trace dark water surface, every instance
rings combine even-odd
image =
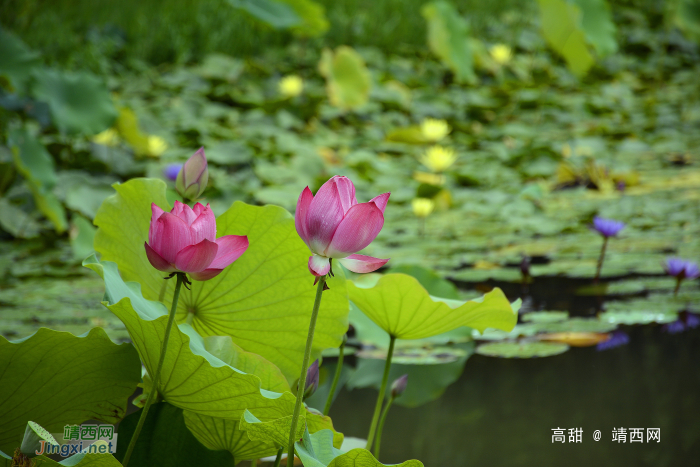
[[[594,347],[574,348],[558,356],[529,359],[502,359],[474,355],[467,361],[463,374],[439,399],[416,408],[393,406],[385,424],[380,460],[386,463],[398,463],[415,457],[427,466],[581,466],[604,465],[657,466],[700,465],[700,327],[676,334],[668,334],[661,325],[622,326],[630,337],[629,345],[598,352]],[[349,436],[366,438],[377,391],[370,389],[342,390],[330,412],[338,430]],[[551,280],[530,288],[534,305],[547,302],[547,309],[569,310],[572,315],[589,315],[597,310],[601,301],[595,297],[575,297],[572,291],[579,283]],[[619,427],[627,428],[627,443],[612,442],[612,430]],[[644,428],[644,443],[630,443],[629,428]],[[568,428],[583,428],[582,443],[569,443]],[[646,428],[660,428],[660,442],[647,443]],[[566,429],[566,443],[552,443],[554,428]],[[504,288],[512,300],[518,293],[511,287]],[[594,441],[594,430],[601,430],[601,440]]]

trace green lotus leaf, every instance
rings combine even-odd
[[[570,347],[566,344],[561,343],[539,342],[495,342],[493,343],[484,344],[476,348],[476,353],[486,356],[490,356],[506,358],[524,358],[543,357],[557,355],[566,352]]]
[[[279,447],[285,446],[288,441],[289,437],[292,419],[292,415],[266,422],[262,422],[258,419],[250,412],[246,410],[240,420],[239,425],[240,429],[246,432],[251,441],[262,441],[273,445]],[[304,414],[300,414],[299,421],[297,427],[296,439],[301,439],[304,433],[306,425],[306,420]]]
[[[594,63],[594,59],[586,41],[586,34],[582,26],[581,18],[582,14],[581,9],[575,2],[568,2],[564,0],[538,0],[542,33],[549,44],[555,51],[565,59],[570,70],[575,74],[579,76],[585,75]]]
[[[565,311],[542,311],[538,312],[532,312],[526,313],[522,315],[522,321],[526,322],[539,323],[548,323],[565,321],[569,318],[569,313]]]
[[[333,446],[333,433],[329,430],[321,430],[311,435],[307,430],[304,434],[302,441],[295,443],[295,449],[297,454],[305,467],[386,467],[374,457],[368,450],[360,448],[356,448],[344,453]],[[419,460],[409,460],[397,465],[400,467],[422,467],[423,465]]]
[[[147,415],[140,434],[136,442],[128,466],[139,467],[149,467],[159,465],[167,466],[222,465],[233,465],[231,455],[223,449],[212,450],[196,439],[187,427],[183,419],[183,410],[165,402],[161,402],[152,405]],[[119,441],[117,445],[116,459],[122,461],[141,415],[142,411],[136,411],[125,418],[119,425]]]
[[[121,465],[114,456],[110,454],[88,453],[80,453],[69,457],[59,462],[42,455],[32,459],[32,467],[120,467]],[[12,461],[12,457],[0,451],[0,467],[15,467]],[[102,443],[106,445],[106,441],[98,441],[92,444],[99,447]]]
[[[276,453],[280,445],[286,448],[288,438],[291,415],[281,418],[265,417],[263,422],[249,412],[248,420],[245,424],[242,420],[236,420],[205,416],[189,411],[184,411],[185,423],[190,430],[201,443],[210,449],[218,450],[223,449],[227,450],[237,459],[255,459],[270,456]],[[323,429],[330,429],[334,434],[334,444],[337,448],[342,445],[344,438],[343,434],[335,431],[331,419],[308,409],[301,416],[299,427],[303,431],[305,417],[307,429],[313,433]],[[273,438],[269,432],[276,431],[278,439]]]
[[[374,286],[371,282],[349,283],[348,288],[350,298],[363,312],[386,332],[399,339],[417,339],[426,338],[452,330],[462,326],[469,326],[483,332],[486,328],[495,328],[507,331],[512,330],[516,323],[519,303],[510,304],[501,290],[497,287],[482,297],[465,303],[460,301],[431,297],[415,278],[404,274],[397,273],[381,276]]]
[[[340,46],[334,51],[324,48],[319,65],[319,70],[326,80],[329,100],[332,105],[343,110],[354,110],[368,103],[371,87],[371,77],[364,60],[353,48],[346,46]]]
[[[452,4],[445,1],[438,1],[425,4],[420,10],[427,23],[427,41],[431,51],[447,66],[453,71],[458,81],[473,83],[477,81],[473,66],[473,55],[469,40],[469,25]]]
[[[51,432],[62,432],[65,425],[81,423],[89,419],[95,419],[114,424],[123,418],[126,412],[127,402],[140,380],[140,366],[138,356],[131,344],[115,345],[101,328],[94,328],[88,333],[78,337],[69,333],[40,328],[35,334],[16,341],[9,341],[0,336],[0,450],[11,452],[20,445],[28,421],[33,421]]]
[[[257,376],[245,373],[227,364],[206,350],[203,338],[189,325],[183,324],[172,329],[162,369],[158,390],[166,401],[178,407],[205,415],[238,419],[246,408],[277,418],[292,414],[295,398],[290,392],[278,393],[262,389],[261,379]],[[167,311],[161,303],[148,300],[142,297],[139,283],[125,283],[121,278],[115,262],[97,261],[94,255],[85,260],[84,265],[96,271],[104,279],[106,288],[104,305],[124,323],[149,374],[153,376],[160,356],[160,351],[167,321]]]
[[[260,355],[276,365],[290,381],[295,379],[301,366],[310,316],[315,296],[312,278],[306,264],[311,253],[296,232],[292,216],[282,208],[275,206],[258,207],[237,202],[217,220],[217,236],[247,234],[250,246],[241,258],[213,279],[203,282],[194,281],[190,291],[182,290],[176,319],[180,323],[186,320],[188,312],[194,314],[191,325],[201,336],[230,335],[235,343],[246,351]],[[143,246],[148,237],[152,201],[165,210],[171,209],[165,198],[166,183],[152,179],[135,179],[114,186],[117,193],[106,200],[98,212],[94,221],[98,228],[95,239],[95,249],[104,260],[117,262],[124,280],[141,282],[143,295],[147,300],[159,300],[169,307],[175,281],[163,281],[163,273],[150,266]],[[318,320],[311,359],[319,358],[323,349],[338,347],[347,328],[348,301],[344,277],[339,273],[328,281],[330,289],[324,293]]]

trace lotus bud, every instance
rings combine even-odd
[[[186,199],[193,200],[197,199],[205,190],[208,182],[208,171],[207,162],[203,147],[193,155],[187,160],[178,174],[176,182],[176,189],[178,193]]]
[[[398,397],[405,391],[407,384],[408,374],[404,374],[404,375],[398,378],[392,383],[391,388],[391,397],[394,398]]]
[[[319,381],[319,364],[317,359],[308,369],[307,372],[304,395],[303,398],[306,399],[314,394],[318,387]]]

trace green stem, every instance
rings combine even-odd
[[[185,273],[177,273],[177,281],[174,292],[173,299],[170,311],[157,367],[155,373],[151,376],[153,377],[152,388],[143,407],[140,417],[135,430],[132,436],[122,463],[123,466],[126,467],[136,443],[138,437],[145,421],[148,411],[158,391],[158,386],[160,379],[160,375],[166,353],[169,337],[176,313],[181,286],[185,278]]]
[[[382,413],[379,423],[376,436],[376,444],[375,448],[374,455],[379,460],[381,438],[385,421],[390,408],[394,400],[393,395],[389,400]]]
[[[674,297],[676,297],[680,288],[681,284],[683,279],[681,277],[677,277],[676,284],[674,290]]]
[[[274,467],[279,467],[281,459],[283,452],[283,447],[280,447],[277,453],[276,458],[274,463]]]
[[[602,246],[601,251],[597,264],[596,275],[595,273],[594,281],[597,282],[599,281],[600,275],[602,268],[607,245],[608,241],[608,237],[604,237],[603,245]]]
[[[324,415],[328,415],[333,399],[340,377],[342,371],[342,367],[344,358],[344,349],[346,342],[345,335],[341,344],[339,348],[339,353],[337,365],[335,371],[334,377],[332,383],[323,412]]]
[[[306,381],[307,372],[315,329],[317,319],[321,301],[322,294],[326,281],[326,276],[321,276],[318,281],[316,295],[311,317],[307,339],[297,391],[296,401],[291,424],[288,447],[287,467],[292,467],[294,460],[294,449],[296,428],[302,404]]]
[[[390,343],[385,365],[383,377],[372,420],[371,422],[370,429],[367,439],[367,444],[366,449],[370,451],[374,440],[374,437],[380,413],[385,396],[385,393],[389,375],[396,337],[390,335]]]

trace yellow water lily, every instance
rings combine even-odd
[[[115,129],[111,128],[101,132],[93,137],[92,140],[94,142],[106,146],[116,146],[119,142],[119,135]]]
[[[168,146],[164,139],[158,136],[153,135],[149,135],[147,141],[147,152],[149,156],[154,157],[158,157],[164,153]]]
[[[442,172],[449,168],[456,161],[457,157],[453,149],[437,145],[430,147],[420,159],[421,163],[434,172]]]
[[[426,118],[420,125],[421,133],[427,140],[436,142],[442,139],[450,133],[451,129],[447,122],[441,119]]]
[[[278,83],[278,87],[280,94],[286,98],[292,98],[297,96],[302,93],[304,84],[302,78],[297,75],[289,75],[282,78]]]
[[[426,217],[432,213],[435,207],[435,204],[433,200],[428,198],[416,198],[412,200],[412,207],[414,215],[422,218]]]
[[[501,65],[508,63],[512,58],[512,49],[508,46],[504,44],[496,44],[490,48],[489,52],[494,61]]]

